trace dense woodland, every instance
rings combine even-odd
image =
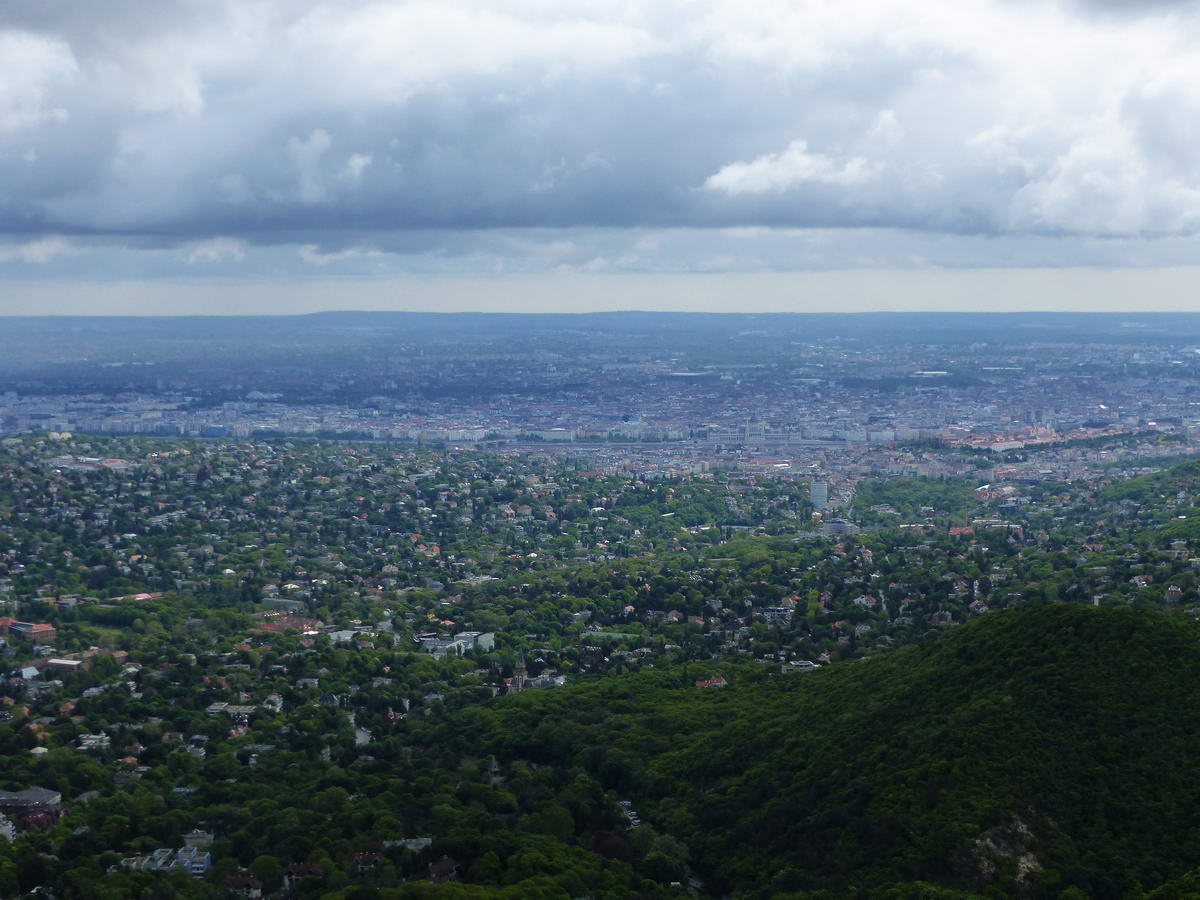
[[[488,897],[1187,897],[1200,864],[1200,789],[1193,785],[1200,727],[1200,595],[1191,525],[1200,513],[1200,464],[1092,484],[1008,484],[949,479],[863,479],[850,513],[869,528],[854,536],[814,534],[803,481],[736,476],[648,481],[587,472],[551,459],[352,448],[318,443],[211,445],[133,440],[80,445],[27,439],[6,442],[0,497],[0,587],[8,616],[53,626],[53,646],[40,649],[9,633],[0,725],[0,791],[40,788],[62,797],[45,818],[14,815],[13,841],[0,838],[0,897],[47,892],[58,897]],[[210,864],[198,877],[134,863],[201,832]],[[494,645],[443,647],[459,632],[493,634]],[[88,663],[69,673],[44,666],[47,652]]]

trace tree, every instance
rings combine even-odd
[[[569,842],[573,839],[575,832],[575,823],[569,810],[557,803],[550,803],[525,819],[524,827],[529,831],[550,836],[562,842]]]
[[[248,869],[252,875],[263,883],[264,892],[271,893],[279,888],[282,874],[282,867],[278,858],[272,856],[262,855],[255,858],[251,863]]]

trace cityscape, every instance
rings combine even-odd
[[[741,741],[724,763],[701,764],[697,744],[727,755],[730,730],[710,715],[716,693],[736,732],[818,713],[822,686],[898,664],[921,686],[925,649],[973,641],[995,622],[1055,635],[1055,608],[1106,616],[1160,616],[1190,630],[1200,619],[1200,450],[1198,318],[1051,316],[1054,327],[1087,341],[1028,341],[1023,332],[1047,317],[1013,318],[1005,330],[964,315],[933,342],[903,336],[922,322],[785,318],[763,331],[752,318],[669,317],[672,327],[646,331],[644,316],[490,323],[360,314],[350,335],[304,322],[313,350],[297,350],[295,321],[258,325],[259,357],[209,368],[221,345],[196,339],[189,321],[140,322],[157,336],[66,359],[32,349],[4,369],[0,481],[0,749],[8,762],[0,804],[3,893],[52,884],[67,897],[170,887],[175,896],[340,896],[477,884],[482,896],[527,896],[547,876],[554,892],[591,881],[598,896],[712,896],[751,885],[768,892],[865,877],[894,884],[897,861],[857,848],[844,858],[803,851],[812,875],[739,872],[737,861],[760,853],[730,824],[753,812],[712,786],[741,772],[745,754],[776,769],[775,745]],[[1075,851],[1052,840],[1003,836],[1003,845],[975,844],[961,883],[1006,891]],[[56,329],[88,342],[127,326],[121,321],[22,320],[17,330]],[[505,349],[525,329],[551,348],[524,356]],[[680,754],[685,777],[652,776],[659,754]],[[813,765],[826,765],[820,728],[801,728]],[[425,369],[392,339],[406,338],[438,361]],[[172,358],[162,332],[200,343]],[[725,862],[703,850],[709,840],[740,849]],[[1086,884],[1109,878],[1103,860],[1089,858]],[[445,328],[480,334],[474,342],[437,341]],[[290,351],[315,360],[304,372],[280,364]],[[662,716],[694,722],[661,735]],[[411,364],[428,382],[395,379]],[[287,800],[298,783],[313,806]],[[807,342],[792,333],[838,329]],[[1023,827],[1048,828],[1035,811]]]
[[[234,319],[207,323],[198,337],[191,320],[138,325],[155,336],[105,344],[104,336],[127,330],[125,321],[90,320],[71,327],[72,362],[27,352],[0,371],[0,423],[8,434],[40,432],[228,438],[308,437],[393,442],[402,446],[529,451],[583,460],[597,471],[653,477],[728,470],[823,482],[836,508],[847,505],[863,475],[964,476],[978,472],[1031,480],[1079,480],[1120,462],[1135,469],[1138,456],[1191,453],[1200,432],[1200,320],[1190,317],[1031,316],[1023,318],[943,317],[936,343],[914,343],[901,337],[925,324],[922,316],[791,317],[616,314],[579,320],[362,315],[334,317],[327,332],[320,317],[257,323],[255,365],[209,367]],[[30,319],[23,327],[35,335],[50,322]],[[815,330],[823,335],[811,344],[797,337]],[[526,347],[531,330],[542,350]],[[309,363],[296,369],[297,352]]]
[[[1200,0],[757,0],[53,0],[3,0],[0,28],[0,900],[1200,900],[1200,103]]]

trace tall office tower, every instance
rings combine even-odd
[[[810,487],[810,499],[813,505],[816,510],[825,510],[828,505],[828,483],[813,481]]]

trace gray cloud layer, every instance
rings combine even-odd
[[[16,279],[50,266],[65,277],[187,277],[189,273],[288,274],[298,268],[323,275],[516,271],[744,271],[874,266],[1157,265],[1193,263],[1200,208],[1200,15],[1192,2],[961,0],[952,4],[914,4],[906,0],[707,0],[506,0],[439,0],[427,2],[186,0],[172,3],[6,0],[0,16],[0,273]]]

